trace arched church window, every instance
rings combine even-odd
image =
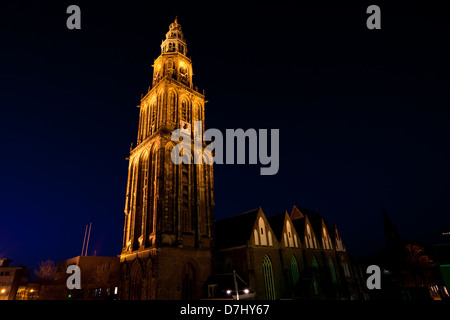
[[[275,294],[275,290],[273,272],[272,264],[270,258],[266,255],[264,255],[263,260],[263,272],[265,288],[266,295],[266,299],[269,300],[273,300],[276,298]]]
[[[266,246],[267,244],[267,236],[265,231],[266,229],[265,223],[262,217],[260,217],[258,223],[260,234],[261,245]]]
[[[290,265],[292,278],[293,284],[294,285],[298,282],[299,278],[299,275],[298,264],[296,259],[293,254],[291,257]]]
[[[306,229],[306,236],[307,244],[307,248],[313,248],[313,242],[311,238],[312,238],[311,235],[311,231],[309,225],[310,224],[307,224]]]
[[[184,269],[182,281],[182,296],[183,300],[190,300],[197,299],[197,292],[196,275],[196,271],[194,267],[191,263],[187,263]]]
[[[259,246],[259,237],[258,232],[255,228],[254,231],[254,241],[256,246]]]
[[[312,277],[313,282],[314,292],[316,295],[319,293],[319,285],[318,280],[319,266],[317,260],[315,256],[313,256],[312,259],[312,268],[313,272]]]
[[[327,234],[325,227],[323,226],[322,230],[323,238],[322,240],[324,249],[330,249],[328,245],[329,245]]]
[[[336,284],[337,282],[337,278],[334,265],[333,261],[331,257],[329,257],[329,265],[331,276],[331,277],[333,284]]]
[[[288,237],[289,247],[294,247],[293,237],[292,232],[291,226],[289,222],[289,221],[286,220],[286,230],[288,234]]]
[[[156,119],[156,105],[154,105],[152,109],[152,124],[154,124]]]
[[[340,259],[341,261],[341,265],[344,271],[344,275],[347,277],[350,277],[350,272],[348,264],[345,258],[341,254]]]
[[[294,234],[294,239],[295,247],[298,248],[298,239],[296,234]]]

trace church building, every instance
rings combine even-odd
[[[212,279],[219,274],[230,274],[234,271],[248,284],[257,299],[305,298],[355,299],[357,291],[350,260],[336,225],[331,226],[316,212],[294,206],[291,213],[286,212],[272,216],[266,216],[261,208],[214,222],[214,180],[212,164],[174,164],[170,155],[175,145],[171,140],[171,133],[177,129],[187,130],[193,136],[193,121],[203,121],[202,136],[205,129],[205,96],[194,87],[192,61],[187,55],[187,45],[180,25],[175,18],[161,45],[161,55],[154,61],[152,84],[147,94],[143,96],[138,107],[140,111],[137,144],[130,150],[126,196],[122,251],[120,255],[120,274],[119,299],[128,300],[155,299],[187,299],[216,298],[217,293],[212,288],[223,290]]]
[[[176,129],[193,130],[193,121],[204,121],[205,96],[194,88],[192,62],[187,56],[187,47],[180,25],[175,18],[161,45],[161,55],[154,61],[152,86],[148,93],[141,99],[137,145],[130,151],[126,197],[123,245],[120,257],[121,265],[121,299],[198,299],[201,295],[201,286],[211,274],[211,249],[213,236],[212,231],[214,201],[212,164],[184,164],[176,165],[172,162],[171,155],[174,144],[171,140],[171,134]]]
[[[235,272],[248,281],[248,287],[255,291],[255,298],[271,300],[278,299],[357,299],[363,296],[360,291],[361,284],[357,280],[358,268],[352,268],[351,261],[336,225],[331,226],[322,218],[318,212],[294,206],[290,214],[286,212],[270,216],[266,216],[261,208],[216,221],[215,228],[216,243],[215,258],[216,263],[214,271],[219,274]],[[231,237],[229,231],[233,229]],[[214,284],[208,283],[209,287]]]

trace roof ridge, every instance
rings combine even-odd
[[[216,222],[221,221],[237,217],[247,214],[254,212],[259,210],[259,208],[255,208],[257,209],[254,209],[241,213],[231,216],[223,218],[219,220],[215,220],[218,221]]]

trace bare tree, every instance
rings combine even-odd
[[[43,282],[48,282],[52,279],[55,272],[55,263],[51,260],[45,260],[47,261],[42,261],[39,265],[39,270],[35,269],[34,272],[37,277]]]

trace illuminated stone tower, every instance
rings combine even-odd
[[[130,151],[126,196],[123,247],[120,257],[121,265],[121,283],[119,295],[121,299],[196,299],[202,295],[202,285],[211,273],[211,252],[214,199],[213,186],[213,165],[204,164],[186,164],[176,165],[172,162],[171,153],[175,143],[171,141],[171,135],[174,130],[180,128],[192,131],[194,121],[203,121],[202,135],[204,131],[205,111],[205,97],[194,88],[192,79],[193,73],[191,60],[187,56],[187,47],[180,25],[175,18],[161,46],[161,55],[154,61],[153,80],[148,93],[141,99],[137,146]]]

